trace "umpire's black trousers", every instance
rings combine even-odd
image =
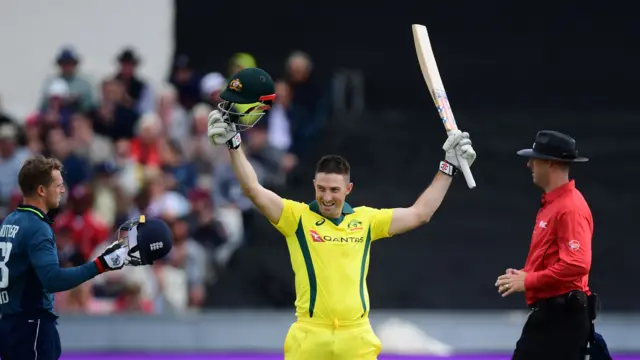
[[[3,315],[0,319],[0,360],[58,360],[61,355],[61,348],[60,339],[56,323],[56,317],[51,314],[46,314],[37,316],[17,315]]]
[[[589,312],[587,296],[584,292],[575,291],[570,293],[538,302],[533,308],[524,326],[521,336],[516,345],[512,360],[584,360],[585,349],[591,329],[591,322]]]

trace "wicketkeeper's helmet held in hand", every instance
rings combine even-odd
[[[222,114],[222,118],[224,122],[235,124],[236,131],[241,132],[254,126],[271,108],[275,99],[275,86],[273,80],[267,72],[259,68],[245,68],[232,76],[229,81],[225,89],[221,92],[220,96],[223,101],[218,106]]]
[[[151,265],[154,261],[162,258],[168,254],[172,248],[172,233],[170,228],[163,220],[155,218],[147,218],[143,215],[131,219],[122,224],[119,228],[116,234],[116,239],[123,242],[128,249],[128,255],[125,264],[131,266],[136,266]]]

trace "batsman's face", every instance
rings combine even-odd
[[[52,170],[52,183],[45,189],[44,194],[46,204],[49,209],[55,209],[59,207],[62,197],[66,190],[62,176],[59,170]]]
[[[320,211],[322,215],[328,218],[338,218],[342,214],[342,210],[346,197],[352,190],[353,184],[349,182],[348,176],[339,174],[316,173],[314,181],[314,185],[316,194],[316,200],[319,205]]]

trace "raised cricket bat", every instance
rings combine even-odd
[[[423,75],[447,133],[457,129],[457,125],[449,103],[447,95],[438,69],[426,27],[422,25],[413,24],[412,27],[414,42],[419,62]],[[461,158],[458,158],[461,170],[466,180],[468,187],[471,189],[475,188],[476,184],[467,161]]]

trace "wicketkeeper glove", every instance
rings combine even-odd
[[[241,143],[241,137],[234,124],[223,121],[221,112],[218,110],[214,110],[209,114],[208,121],[208,136],[211,142],[214,146],[218,146],[226,144],[230,149],[237,149]]]
[[[125,265],[125,261],[128,251],[121,241],[115,241],[99,256],[94,260],[98,268],[100,274],[104,272],[121,269]]]
[[[443,150],[445,150],[445,160],[441,161],[440,164],[439,170],[450,176],[454,176],[460,167],[459,159],[465,159],[470,167],[475,160],[477,155],[472,146],[469,133],[458,130],[455,130],[450,132],[448,137],[443,146]]]

